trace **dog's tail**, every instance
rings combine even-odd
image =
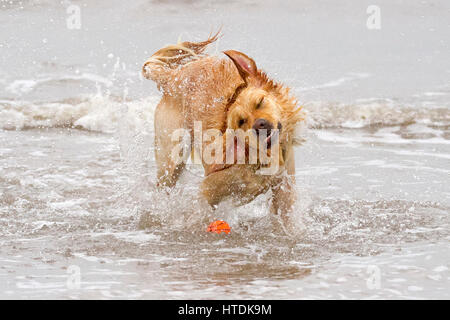
[[[220,35],[220,29],[216,34],[210,35],[207,40],[200,42],[184,42],[164,47],[156,52],[144,63],[142,71],[145,78],[150,79],[156,82],[159,88],[167,89],[168,85],[173,77],[176,68],[189,62],[200,58],[204,56],[203,52],[208,45],[216,41]]]

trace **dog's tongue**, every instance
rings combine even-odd
[[[274,135],[279,134],[275,131],[272,131],[270,135],[264,140],[267,147],[268,148],[272,147],[271,146],[273,136],[276,140],[276,136]]]

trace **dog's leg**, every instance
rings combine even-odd
[[[247,165],[235,165],[225,170],[216,172],[207,176],[203,181],[200,190],[201,194],[208,202],[212,206],[216,205],[228,197],[233,198],[238,205],[242,205],[248,203],[261,194],[265,192],[269,189],[272,178],[271,176],[256,174],[254,167]]]
[[[286,153],[285,166],[287,173],[287,175],[282,176],[281,181],[272,187],[272,192],[271,213],[279,215],[283,218],[282,219],[286,220],[288,214],[294,204],[296,200],[295,181],[295,162],[294,151],[292,147],[289,147]]]
[[[183,127],[184,118],[180,106],[178,106],[175,98],[165,95],[161,100],[156,109],[154,122],[155,130],[155,155],[157,166],[157,183],[158,187],[171,187],[175,185],[180,175],[185,167],[185,162],[176,162],[172,157],[172,152],[181,141],[172,141],[172,134],[175,130],[184,128]]]
[[[296,200],[295,185],[295,178],[292,176],[284,176],[281,180],[277,185],[272,187],[272,200],[270,210],[273,214],[280,215],[283,219],[287,216],[290,211]]]

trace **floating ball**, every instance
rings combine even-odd
[[[227,222],[220,220],[218,220],[213,222],[208,226],[207,231],[208,232],[214,232],[220,234],[221,232],[225,232],[227,234],[231,232],[231,229]]]

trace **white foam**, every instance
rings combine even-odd
[[[434,272],[440,272],[447,271],[448,269],[448,267],[444,266],[439,266],[433,269]]]
[[[74,101],[67,101],[40,103],[12,100],[0,100],[0,129],[13,130],[42,127],[73,127],[81,129],[104,132],[114,132],[120,125],[124,125],[135,130],[139,128],[147,132],[153,129],[153,112],[160,98],[159,94],[142,99],[131,100],[100,94],[96,94],[91,96],[78,98]],[[362,128],[370,126],[393,126],[408,125],[414,133],[434,134],[439,135],[439,129],[432,129],[425,126],[446,126],[450,124],[450,110],[446,108],[422,108],[402,107],[389,100],[374,101],[370,100],[347,104],[316,101],[305,104],[303,109],[306,116],[306,127],[313,128],[333,128],[340,127],[352,129]],[[27,90],[34,84],[17,80],[9,86],[11,90]],[[298,143],[302,143],[304,139],[304,130],[299,127],[295,135]],[[97,75],[92,75],[92,81],[102,81],[107,85],[108,79],[96,79]],[[428,139],[428,143],[440,142]],[[415,140],[408,139],[411,144]],[[90,78],[84,74],[83,78]]]
[[[27,93],[29,92],[36,86],[37,82],[36,80],[15,80],[4,89],[7,91],[15,94],[22,93]]]
[[[450,124],[450,110],[447,108],[417,108],[399,105],[388,99],[382,100],[376,100],[368,99],[363,101],[359,101],[353,104],[336,103],[319,101],[310,102],[304,105],[304,109],[307,114],[307,120],[309,128],[332,128],[336,127],[353,128],[361,128],[369,126],[384,126],[407,125],[418,123],[430,125],[444,126]]]
[[[442,144],[446,145],[450,144],[450,140],[438,137],[426,139],[404,139],[397,135],[387,133],[387,134],[374,135],[370,136],[352,135],[344,135],[337,133],[329,131],[317,131],[316,136],[323,141],[327,141],[337,143],[349,144],[350,145],[355,143],[364,144],[376,143],[391,144],[406,144],[408,145],[420,143],[423,144]]]
[[[25,102],[11,102],[2,101],[0,107],[0,128],[8,130],[18,130],[26,128],[47,127],[72,127],[94,131],[107,132],[114,132],[117,128],[120,120],[125,116],[129,125],[141,126],[143,120],[149,121],[153,121],[153,112],[159,97],[149,97],[145,99],[126,101],[112,97],[96,94],[76,103],[59,102],[38,104]]]

